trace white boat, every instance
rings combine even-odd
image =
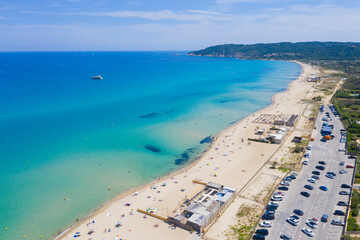
[[[97,75],[99,76],[92,76],[92,79],[96,80],[100,80],[104,79],[100,76],[102,75]]]

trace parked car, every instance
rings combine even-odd
[[[347,158],[352,159],[356,159],[357,157],[358,156],[351,155]]]
[[[338,172],[341,174],[347,173],[347,171],[343,169],[342,169]]]
[[[280,203],[275,201],[271,201],[273,202],[269,202],[268,205],[269,206],[274,206],[279,207]]]
[[[322,165],[326,165],[326,162],[324,161],[318,161],[318,163]]]
[[[274,220],[275,219],[275,215],[273,214],[267,214],[265,213],[262,217],[263,220]]]
[[[252,239],[257,240],[265,240],[266,239],[264,235],[258,234],[254,235],[253,235]]]
[[[346,191],[340,191],[339,194],[342,195],[350,195],[350,193]]]
[[[304,185],[304,189],[305,188],[309,190],[313,190],[313,186],[309,185]]]
[[[284,193],[280,192],[275,192],[274,195],[279,196],[284,196]]]
[[[343,184],[339,187],[344,188],[351,188],[351,186],[347,184]]]
[[[310,221],[307,221],[306,224],[308,226],[311,228],[316,229],[317,227],[317,225]]]
[[[293,180],[297,179],[296,178],[296,176],[294,175],[290,175],[286,178],[289,178]]]
[[[323,166],[318,165],[318,166],[315,167],[316,169],[323,170],[326,168]]]
[[[325,176],[331,179],[334,179],[335,178],[334,175],[328,174],[325,175]]]
[[[305,213],[301,210],[299,209],[294,209],[293,212],[298,215],[301,216]]]
[[[327,140],[323,138],[321,138],[320,141],[325,142],[327,142]]]
[[[311,183],[315,183],[315,179],[311,178],[307,180],[307,181]]]
[[[307,147],[307,150],[311,150],[312,148],[311,144],[310,146],[309,144]]]
[[[303,191],[299,193],[302,194],[300,195],[307,197],[311,196],[310,195],[310,193]]]
[[[320,172],[318,171],[312,171],[312,174],[316,175],[320,175]]]
[[[311,222],[312,222],[317,225],[318,223],[318,219],[314,218],[311,218],[307,220]]]
[[[271,201],[282,201],[283,199],[283,197],[281,196],[272,196],[271,199]]]
[[[336,204],[339,206],[349,206],[347,205],[349,204],[344,201],[340,201]]]
[[[298,176],[298,172],[294,171],[293,172],[292,170],[291,175]]]
[[[310,177],[316,180],[319,180],[319,176],[315,175],[313,175]]]
[[[290,216],[290,217],[298,221],[300,220],[300,217],[296,215],[294,215]]]
[[[341,152],[345,152],[346,151],[345,148],[339,148],[338,151]]]
[[[308,165],[308,160],[304,160],[303,163],[303,165]]]
[[[336,176],[336,173],[332,172],[328,172],[326,173],[334,176]]]
[[[344,216],[345,214],[346,213],[340,210],[335,210],[334,213],[334,215],[337,215]]]
[[[294,219],[289,217],[289,218],[286,219],[287,222],[294,226],[297,226],[299,221],[297,221]]]
[[[328,191],[328,188],[325,186],[320,186],[319,189],[323,191]]]
[[[352,165],[346,165],[346,168],[354,168],[354,166]]]
[[[339,165],[342,166],[344,166],[345,162],[343,161],[341,161]]]
[[[331,224],[333,225],[344,226],[345,226],[345,223],[339,220],[334,220],[336,219],[332,220]]]
[[[271,205],[267,205],[266,209],[267,211],[271,211],[275,212],[276,211],[278,207],[276,206]]]
[[[314,235],[313,231],[309,229],[305,228],[302,228],[302,232],[303,232],[307,235],[311,237],[315,236]]]
[[[261,227],[266,227],[270,228],[272,226],[271,222],[269,222],[263,221],[265,222],[262,222],[258,225]]]
[[[289,236],[285,234],[281,234],[283,235],[280,235],[280,239],[285,240],[291,240],[293,239]]]
[[[280,184],[283,186],[290,186],[290,183],[287,181],[282,181]]]
[[[278,190],[280,190],[287,191],[289,188],[285,186],[280,186],[279,188],[278,186]]]
[[[260,234],[266,236],[270,233],[269,232],[268,229],[257,229],[255,233],[256,234]]]
[[[321,218],[321,222],[327,222],[328,220],[328,215],[327,214],[323,214],[323,216]]]

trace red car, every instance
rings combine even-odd
[[[352,165],[346,165],[346,168],[354,168],[354,166]]]

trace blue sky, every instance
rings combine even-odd
[[[293,42],[302,41],[360,41],[360,0],[354,0],[310,0],[184,0],[36,0],[0,0],[0,51],[24,51],[121,50],[196,50],[212,45],[227,43],[251,43],[289,41]]]

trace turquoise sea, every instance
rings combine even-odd
[[[22,239],[25,234],[28,239],[49,239],[79,219],[83,218],[102,204],[128,188],[135,187],[182,167],[206,149],[209,143],[200,144],[201,140],[224,129],[232,123],[270,104],[273,95],[286,89],[290,81],[295,79],[301,71],[300,66],[292,62],[278,61],[257,61],[187,56],[181,52],[138,52],[34,52],[30,53],[0,53],[0,227],[0,239]],[[103,80],[92,80],[90,76],[103,75]]]

